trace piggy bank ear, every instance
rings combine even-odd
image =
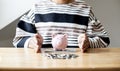
[[[67,39],[68,35],[69,34],[64,34],[64,38],[65,36]]]
[[[52,38],[53,38],[58,34],[52,34]]]

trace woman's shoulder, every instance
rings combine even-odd
[[[75,2],[73,4],[75,7],[87,9],[91,9],[91,6],[87,4],[84,0],[75,0]]]
[[[89,6],[84,0],[75,0],[75,3],[74,4],[78,5]]]

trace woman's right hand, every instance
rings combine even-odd
[[[41,51],[42,44],[43,42],[43,37],[39,34],[34,35],[36,36],[31,37],[31,38],[28,45],[29,48],[33,48],[34,49],[36,53],[40,53]]]

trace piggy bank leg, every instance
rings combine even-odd
[[[64,51],[65,49],[53,48],[54,51]]]
[[[62,51],[62,49],[53,48],[54,51]]]

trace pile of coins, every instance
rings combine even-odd
[[[77,58],[79,56],[75,54],[71,54],[59,53],[48,53],[44,55],[51,59],[70,59]]]

